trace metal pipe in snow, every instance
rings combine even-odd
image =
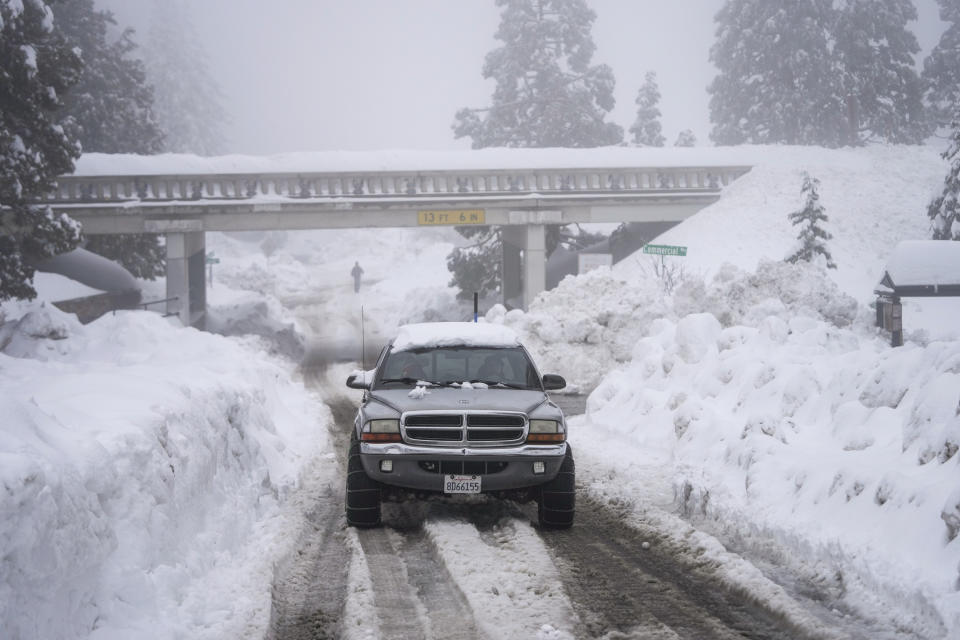
[[[474,292],[474,322],[477,323],[478,321],[478,292]]]

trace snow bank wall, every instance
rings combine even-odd
[[[630,365],[607,376],[588,400],[590,419],[618,432],[637,448],[665,452],[672,463],[677,505],[688,515],[712,519],[740,539],[755,539],[758,531],[811,564],[853,603],[879,598],[900,605],[906,628],[930,628],[933,637],[960,628],[960,504],[958,448],[960,441],[960,343],[935,343],[891,349],[884,340],[801,315],[788,320],[769,315],[754,326],[723,327],[713,314],[691,314],[677,321],[661,320],[636,344]]]
[[[197,629],[218,629],[214,635],[251,623],[250,612],[269,607],[269,580],[250,588],[254,602],[230,603],[229,589],[210,588],[209,578],[243,551],[259,521],[274,513],[312,452],[302,444],[324,445],[324,409],[295,388],[281,367],[232,340],[171,326],[157,315],[143,312],[118,313],[85,326],[54,308],[39,307],[0,328],[0,493],[0,638],[95,637],[199,637]]]

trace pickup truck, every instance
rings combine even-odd
[[[349,448],[345,503],[347,524],[360,528],[381,525],[381,501],[412,496],[484,494],[523,502],[537,500],[539,526],[546,528],[567,528],[573,524],[575,507],[575,466],[562,410],[550,400],[547,391],[563,389],[567,384],[560,375],[541,375],[514,330],[495,324],[460,322],[405,324],[381,353],[373,370],[353,372],[347,379],[347,387],[365,390],[353,426]]]

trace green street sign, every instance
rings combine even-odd
[[[683,246],[659,245],[645,245],[643,248],[643,253],[648,254],[666,256],[678,256],[682,257],[687,255],[687,247]]]
[[[212,264],[216,264],[220,263],[220,259],[215,256],[213,251],[207,253],[205,260],[206,264],[210,265]]]

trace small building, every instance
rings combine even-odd
[[[888,261],[883,276],[874,291],[877,296],[877,326],[890,331],[892,346],[901,346],[903,342],[902,309],[901,299],[907,297],[960,297],[960,242],[940,240],[912,240],[898,243]]]

